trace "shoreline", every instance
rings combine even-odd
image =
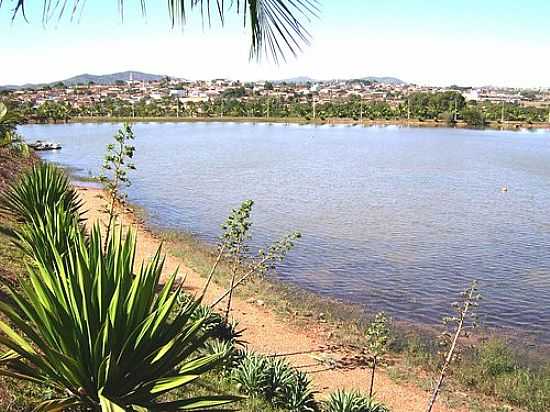
[[[260,281],[273,288],[278,297],[284,296],[295,308],[301,308],[306,301],[305,312],[317,312],[329,317],[337,323],[352,321],[354,331],[358,326],[364,329],[377,312],[359,303],[350,302],[328,295],[323,295],[317,292],[304,289],[298,284],[282,280],[272,276],[268,276]],[[172,229],[150,224],[147,220],[147,210],[140,206],[130,202],[126,204],[133,221],[137,223],[140,229],[166,244],[168,249],[172,251],[179,248],[192,249],[194,253],[215,258],[216,246],[208,243],[192,233],[181,229]],[[535,335],[531,335],[526,331],[517,331],[510,327],[499,326],[489,327],[482,326],[474,333],[473,340],[480,341],[494,338],[506,340],[513,348],[529,347],[534,358],[550,358],[550,341],[543,340]],[[403,319],[393,319],[394,328],[400,338],[419,332],[430,339],[436,339],[442,328],[441,322],[425,323]],[[68,170],[74,185],[81,188],[99,191],[103,191],[99,182],[78,175],[72,170]],[[449,313],[453,310],[449,301]],[[310,318],[311,314],[307,314],[305,318]],[[448,313],[441,313],[442,318]],[[350,339],[343,339],[344,344]],[[325,319],[326,323],[330,323],[329,319]],[[357,339],[356,335],[351,339]]]
[[[268,356],[286,356],[291,364],[310,374],[321,400],[331,391],[342,388],[361,390],[368,386],[370,374],[360,342],[341,344],[336,343],[334,333],[348,331],[344,322],[334,330],[332,322],[314,311],[302,312],[285,305],[279,306],[282,300],[267,282],[252,280],[243,294],[243,289],[236,289],[231,315],[243,330],[243,339],[252,350]],[[137,212],[126,207],[120,217],[121,226],[134,228],[138,237],[136,262],[151,258],[160,244],[164,244],[163,253],[166,257],[163,275],[169,275],[178,267],[180,276],[186,278],[185,289],[192,294],[201,290],[207,274],[199,263],[188,261],[197,251],[190,242],[178,243],[177,239],[159,235],[148,230]],[[396,368],[400,360],[391,355],[388,366],[381,369],[376,381],[377,398],[389,405],[394,412],[407,412],[423,409],[429,393],[409,380],[394,380],[389,369]],[[85,205],[89,224],[103,219],[100,209],[102,200],[98,198],[103,189],[73,183]],[[469,398],[451,391],[443,396],[437,410],[441,412],[470,411],[465,406]],[[205,302],[212,302],[224,289],[228,280],[222,263],[205,297]],[[210,258],[216,259],[205,250],[204,260],[205,268],[211,264]],[[447,402],[460,404],[458,408],[448,407]],[[425,373],[418,372],[417,377],[428,379]]]
[[[512,131],[533,130],[550,130],[550,122],[531,123],[518,121],[494,122],[489,122],[483,127],[474,127],[460,121],[453,125],[445,122],[433,120],[426,120],[422,121],[401,119],[387,120],[359,120],[344,118],[338,118],[322,120],[318,119],[313,120],[304,118],[286,118],[244,117],[161,117],[115,117],[103,116],[101,117],[81,117],[71,118],[66,121],[54,122],[30,122],[26,124],[62,124],[67,123],[71,124],[88,123],[121,123],[125,122],[134,123],[248,123],[303,125],[324,126],[351,126],[360,127],[389,126],[423,128],[451,128],[481,130],[485,129],[494,130]]]
[[[306,365],[304,370],[310,374],[322,399],[329,391],[341,388],[363,390],[367,385],[371,370],[366,366],[368,357],[364,350],[366,342],[364,333],[370,317],[356,306],[309,292],[270,277],[253,280],[242,289],[236,291],[232,316],[245,331],[244,339],[252,350],[271,356],[287,355],[291,363],[298,367]],[[400,322],[393,322],[394,340],[385,365],[378,376],[376,390],[379,399],[389,405],[394,412],[408,412],[422,409],[437,366],[437,343],[438,327],[426,328]],[[154,248],[161,244],[168,263],[163,273],[171,273],[175,267],[180,267],[180,276],[185,276],[189,291],[199,290],[215,257],[213,249],[194,236],[180,232],[160,231],[147,225],[145,210],[129,204],[122,213],[123,225],[133,227],[139,236],[138,249],[147,247],[135,261],[152,256]],[[474,388],[467,388],[453,378],[448,384],[448,388],[437,408],[438,412],[457,411],[478,411],[474,406],[484,405],[485,410],[494,410],[495,405],[504,405],[503,400],[484,394]],[[548,362],[548,352],[532,352],[533,347],[516,345],[504,336],[480,329],[479,334],[468,340],[467,345],[478,342],[480,346],[492,342],[501,342],[504,348],[525,364],[520,367],[537,369]],[[75,181],[74,185],[84,199],[90,221],[101,216],[96,198],[103,190],[88,183]],[[229,279],[222,264],[207,299],[217,296]],[[478,362],[474,357],[469,362]],[[519,412],[525,410],[513,408]]]

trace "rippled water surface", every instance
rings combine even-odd
[[[449,301],[473,279],[479,279],[484,298],[481,308],[484,321],[488,326],[501,326],[534,334],[550,342],[550,132],[512,132],[441,129],[376,128],[215,123],[173,124],[136,124],[137,170],[133,176],[134,185],[129,189],[130,200],[148,210],[151,224],[193,232],[213,243],[225,216],[244,199],[255,199],[254,235],[259,244],[297,229],[305,235],[278,276],[308,289],[389,312],[398,319],[435,323],[449,307]],[[44,154],[44,158],[77,169],[81,175],[96,174],[105,148],[118,126],[113,124],[74,124],[70,125],[26,126],[21,129],[29,140],[40,139],[63,143],[61,152]]]

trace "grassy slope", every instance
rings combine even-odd
[[[0,410],[8,412],[22,411],[26,410],[31,400],[37,401],[47,395],[47,391],[43,388],[33,385],[19,383],[2,377],[0,380]],[[14,284],[18,276],[24,269],[24,263],[21,254],[13,244],[6,232],[14,228],[15,222],[10,220],[5,216],[0,215],[0,282]],[[4,192],[9,184],[15,181],[20,173],[31,165],[35,159],[20,157],[7,149],[3,148],[0,151],[0,193]]]

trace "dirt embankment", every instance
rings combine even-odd
[[[15,181],[22,171],[26,169],[36,162],[37,158],[33,155],[26,157],[19,156],[11,150],[7,148],[0,148],[0,193],[4,192],[8,185]]]

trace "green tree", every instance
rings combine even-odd
[[[240,98],[245,96],[246,95],[246,91],[244,87],[240,87],[236,88],[229,88],[225,90],[222,94],[222,98]]]
[[[484,113],[475,106],[469,106],[462,111],[462,117],[465,122],[470,126],[476,127],[480,127],[484,126],[486,122]]]
[[[4,103],[0,102],[0,147],[7,147],[15,152],[26,156],[29,152],[29,148],[24,142],[22,136],[16,132],[17,125],[21,123],[22,119],[18,112],[9,109]]]
[[[5,145],[11,140],[10,138],[15,131],[18,125],[21,121],[20,117],[15,111],[8,109],[7,105],[0,101],[0,145]]]

